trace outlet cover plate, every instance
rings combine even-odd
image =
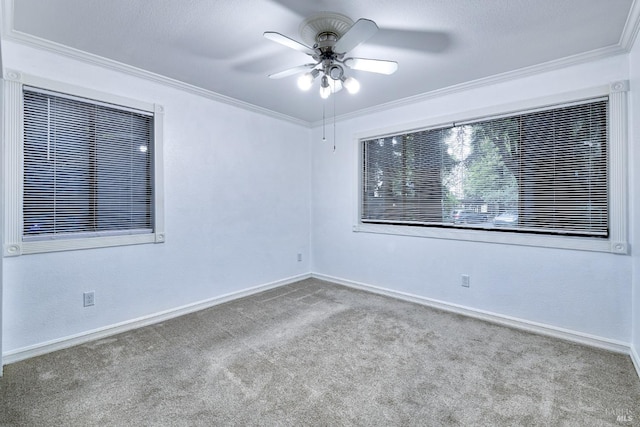
[[[461,277],[461,285],[464,287],[470,287],[470,276],[466,274],[463,274]]]
[[[83,295],[83,303],[84,307],[93,306],[95,303],[95,293],[94,291],[90,291],[88,292],[84,292]]]

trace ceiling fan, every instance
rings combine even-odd
[[[398,68],[397,62],[385,60],[345,57],[347,53],[369,39],[379,30],[374,20],[360,19],[355,22],[343,14],[324,12],[305,19],[300,26],[300,36],[307,45],[276,32],[266,31],[263,37],[306,54],[311,57],[314,61],[269,75],[270,79],[278,79],[306,72],[298,77],[298,85],[301,90],[310,90],[316,78],[320,76],[321,85],[320,94],[323,100],[344,87],[348,92],[353,94],[358,92],[361,84],[353,77],[346,77],[345,72],[345,67],[355,70],[371,72],[387,75],[393,74]]]

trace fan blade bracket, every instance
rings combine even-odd
[[[312,56],[316,55],[316,51],[310,47],[303,44],[295,40],[276,32],[267,31],[263,33],[263,36],[268,39],[289,48],[299,51],[308,55]]]
[[[343,64],[351,69],[362,71],[370,72],[387,75],[390,75],[396,72],[398,68],[398,63],[395,61],[373,59],[357,58],[347,58],[343,61]]]
[[[353,25],[336,43],[333,49],[336,53],[345,53],[350,51],[373,36],[378,30],[378,26],[374,21],[362,18],[353,24]]]

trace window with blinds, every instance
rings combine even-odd
[[[597,237],[607,238],[609,231],[608,204],[608,99],[605,97],[439,128],[362,140],[362,178],[360,219],[364,223],[378,223],[457,228],[477,228],[490,230]]]
[[[23,92],[24,119],[23,130],[23,241],[126,234],[152,233],[154,228],[152,163],[153,141],[153,116],[147,112],[25,86]]]

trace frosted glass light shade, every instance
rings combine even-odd
[[[343,85],[347,90],[350,94],[355,94],[359,92],[360,88],[360,84],[356,79],[352,77],[349,77],[345,79],[344,78]]]
[[[308,73],[303,74],[298,78],[297,82],[299,89],[305,91],[309,90],[312,86],[314,81],[314,77],[312,73],[308,71]]]
[[[328,86],[324,87],[321,87],[320,90],[320,94],[321,98],[326,99],[330,96],[331,92],[331,88]]]

